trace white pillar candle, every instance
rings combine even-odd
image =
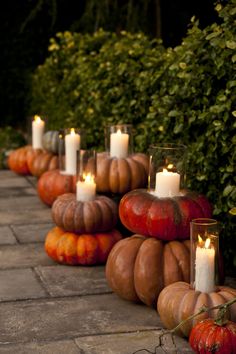
[[[77,169],[76,170],[77,162],[77,152],[80,148],[80,135],[76,133],[74,129],[72,127],[70,134],[65,135],[65,173],[68,174],[72,175],[76,175]]]
[[[90,173],[84,176],[84,181],[78,181],[76,185],[76,197],[78,201],[89,201],[94,199],[96,194],[96,183],[94,182],[94,178]]]
[[[121,130],[119,130],[115,133],[111,133],[110,136],[110,155],[111,157],[124,158],[128,156],[128,150],[129,138],[129,134],[125,133],[122,133]]]
[[[170,172],[163,168],[163,172],[160,172],[156,173],[156,175],[155,194],[159,197],[172,197],[178,195],[180,190],[180,174],[179,174],[175,172]]]
[[[195,290],[207,293],[213,292],[215,289],[215,249],[213,248],[209,248],[210,241],[209,237],[205,243],[204,247],[197,246],[196,250],[195,273]]]
[[[32,123],[32,146],[34,149],[39,148],[43,148],[42,141],[43,135],[44,133],[45,123],[38,115],[34,116],[34,119]]]

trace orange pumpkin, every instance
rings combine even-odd
[[[105,196],[96,196],[94,200],[88,201],[77,201],[75,194],[68,193],[62,195],[57,198],[53,204],[52,209],[52,217],[56,225],[66,230],[71,232],[82,233],[87,233],[102,232],[110,230],[114,228],[117,222],[118,216],[117,204],[111,199]]]
[[[158,298],[157,307],[161,320],[164,326],[169,329],[172,329],[178,325],[181,321],[198,312],[202,306],[212,307],[223,304],[228,301],[236,297],[236,290],[229,287],[220,286],[214,292],[208,293],[203,293],[190,288],[190,284],[183,282],[177,282],[168,286],[162,290]],[[184,336],[188,337],[190,332],[194,325],[200,321],[209,317],[212,318],[216,318],[217,310],[212,310],[207,313],[203,313],[193,319],[188,321],[183,325],[180,328],[177,333]],[[235,322],[236,320],[236,302],[230,306],[228,314],[229,319]]]
[[[38,194],[40,198],[46,205],[51,206],[58,196],[59,196],[66,193],[75,192],[76,188],[76,176],[61,174],[59,170],[55,169],[56,170],[52,170],[44,172],[40,177],[37,184],[37,188]]]
[[[121,234],[117,230],[113,230],[105,233],[86,234],[78,235],[74,233],[69,233],[58,227],[54,227],[53,229],[49,231],[46,237],[45,244],[45,249],[47,253],[51,258],[57,262],[65,264],[74,265],[87,265],[102,264],[106,262],[109,253],[115,243],[121,239]]]
[[[51,153],[44,151],[42,151],[37,154],[36,152],[36,154],[29,165],[29,168],[32,175],[36,177],[40,177],[43,173],[49,170],[53,170],[58,168],[59,164],[59,160],[58,155],[55,155]]]
[[[27,157],[28,151],[29,151],[33,148],[30,146],[26,146],[22,147],[12,151],[9,156],[8,159],[8,168],[15,172],[22,175],[26,175],[30,174],[30,172],[27,161]]]
[[[155,305],[159,294],[162,289],[169,284],[181,280],[189,281],[190,277],[190,241],[181,242],[177,241],[173,241],[165,243],[159,240],[153,238],[149,238],[139,235],[133,236],[119,241],[112,250],[108,258],[106,266],[106,278],[111,289],[121,297],[128,300],[135,301],[143,301],[147,306]]]
[[[145,154],[138,153],[131,155],[126,158],[112,158],[106,153],[97,153],[97,172],[96,179],[97,191],[101,193],[105,193],[124,194],[127,192],[136,188],[140,188],[146,186],[148,177],[149,159]]]

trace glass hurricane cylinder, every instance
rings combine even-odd
[[[217,285],[219,280],[218,274],[219,246],[219,225],[217,221],[213,219],[201,218],[192,220],[190,227],[191,249],[191,287],[196,291],[200,291],[204,293],[209,293],[215,291]]]
[[[150,160],[149,163],[149,179],[148,183],[149,191],[161,198],[164,197],[173,197],[180,194],[180,189],[184,187],[185,175],[185,168],[186,146],[177,144],[169,143],[158,145],[151,145],[149,149]]]
[[[69,128],[65,129],[59,131],[59,167],[61,173],[67,175],[76,175],[77,171],[77,153],[80,149],[85,147],[85,141],[84,132],[77,128]]]
[[[77,172],[76,195],[76,199],[79,201],[88,201],[93,200],[96,196],[96,152],[93,150],[80,150],[77,154]]]
[[[129,155],[133,153],[133,129],[132,125],[128,124],[122,124],[118,125],[113,125],[109,126],[106,128],[105,137],[105,141],[106,149],[110,156],[111,157],[121,158],[125,158]]]

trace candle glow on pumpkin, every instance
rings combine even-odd
[[[195,290],[207,293],[213,292],[215,289],[215,250],[211,243],[210,237],[207,238],[205,243],[199,234],[198,237],[198,242],[196,250],[195,273]]]

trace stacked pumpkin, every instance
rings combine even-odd
[[[185,190],[181,191],[180,195],[172,198],[159,198],[146,190],[138,189],[125,194],[122,198],[119,207],[119,214],[122,224],[136,235],[130,238],[122,240],[114,247],[109,256],[106,267],[106,275],[108,283],[114,292],[125,299],[133,301],[141,301],[148,305],[156,306],[157,299],[161,290],[170,284],[180,281],[190,282],[190,252],[189,229],[190,221],[194,218],[207,218],[211,217],[212,211],[211,206],[207,199],[202,195]]]
[[[26,175],[32,175],[36,177],[40,177],[45,171],[52,170],[58,168],[58,131],[47,131],[43,136],[43,149],[39,148],[35,149],[30,145],[25,146],[17,149],[11,152],[8,159],[8,165],[11,170],[19,174]]]
[[[66,193],[57,198],[52,207],[52,217],[56,225],[46,236],[45,245],[45,249],[48,255],[54,260],[60,263],[72,265],[86,265],[101,264],[106,262],[109,253],[115,243],[121,239],[121,234],[114,228],[117,222],[118,213],[117,208],[117,204],[105,196],[96,196],[94,200],[86,201],[77,201],[74,193]]]

